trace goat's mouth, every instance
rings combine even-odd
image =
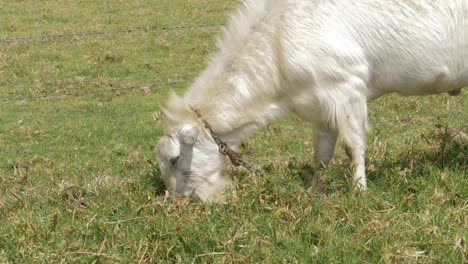
[[[170,191],[170,196],[173,197],[187,196],[191,198],[196,200],[200,200],[204,202],[218,202],[223,200],[224,198],[225,191],[232,188],[232,181],[229,175],[223,171],[221,173],[203,177],[193,173],[184,174],[185,182],[185,188],[177,190],[177,189]]]
[[[217,190],[213,191],[210,193],[208,193],[199,189],[194,189],[192,193],[191,193],[189,197],[194,200],[199,200],[203,202],[218,202],[223,200],[224,198],[223,190]]]
[[[204,187],[198,187],[200,188],[191,189],[181,192],[167,191],[166,197],[171,198],[177,199],[178,198],[185,198],[183,197],[189,198],[192,200],[199,200],[203,202],[218,202],[223,200],[224,198],[224,189],[212,189],[208,190]]]

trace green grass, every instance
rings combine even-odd
[[[222,204],[205,204],[185,199],[166,199],[158,169],[154,164],[154,146],[162,133],[161,109],[171,88],[182,94],[188,84],[206,65],[206,57],[213,49],[217,27],[145,31],[37,39],[0,43],[0,256],[0,263],[323,263],[466,263],[468,219],[467,137],[468,103],[466,92],[459,97],[437,96],[406,98],[391,95],[379,99],[369,104],[372,129],[369,133],[367,160],[369,191],[357,194],[350,186],[350,171],[340,143],[333,161],[326,170],[325,192],[317,197],[309,191],[312,169],[310,125],[293,116],[272,123],[245,142],[241,151],[247,160],[262,167],[267,176],[261,178],[237,168],[229,168],[235,180],[237,191]],[[227,11],[235,7],[235,1],[214,0],[138,1],[7,1],[0,2],[0,37],[5,38],[79,32],[100,32],[199,24],[223,23]],[[128,87],[152,87],[150,91]],[[104,89],[117,89],[109,92],[98,92]],[[174,80],[182,83],[169,85]],[[20,97],[24,99],[1,100]]]

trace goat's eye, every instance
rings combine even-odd
[[[173,166],[174,166],[178,163],[180,156],[176,156],[178,157],[171,158],[170,161]]]

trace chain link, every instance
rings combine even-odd
[[[239,164],[249,170],[249,171],[254,173],[258,175],[259,176],[264,176],[264,173],[259,169],[246,162],[246,161],[240,158],[237,161]]]

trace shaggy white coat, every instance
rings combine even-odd
[[[361,0],[345,1],[323,0],[246,0],[232,16],[218,41],[218,52],[212,55],[210,63],[182,98],[173,94],[165,110],[166,130],[157,147],[157,157],[166,186],[171,193],[196,196],[203,200],[221,199],[224,188],[230,183],[230,177],[223,171],[227,159],[219,153],[216,145],[192,109],[198,110],[203,118],[223,140],[235,147],[244,139],[272,120],[292,111],[313,124],[314,157],[317,169],[329,162],[333,155],[337,134],[341,135],[353,165],[353,178],[357,188],[366,189],[365,165],[364,161],[366,140],[367,114],[367,102],[385,94],[395,92],[405,95],[425,95],[439,93],[459,94],[462,88],[468,84],[468,0]]]

